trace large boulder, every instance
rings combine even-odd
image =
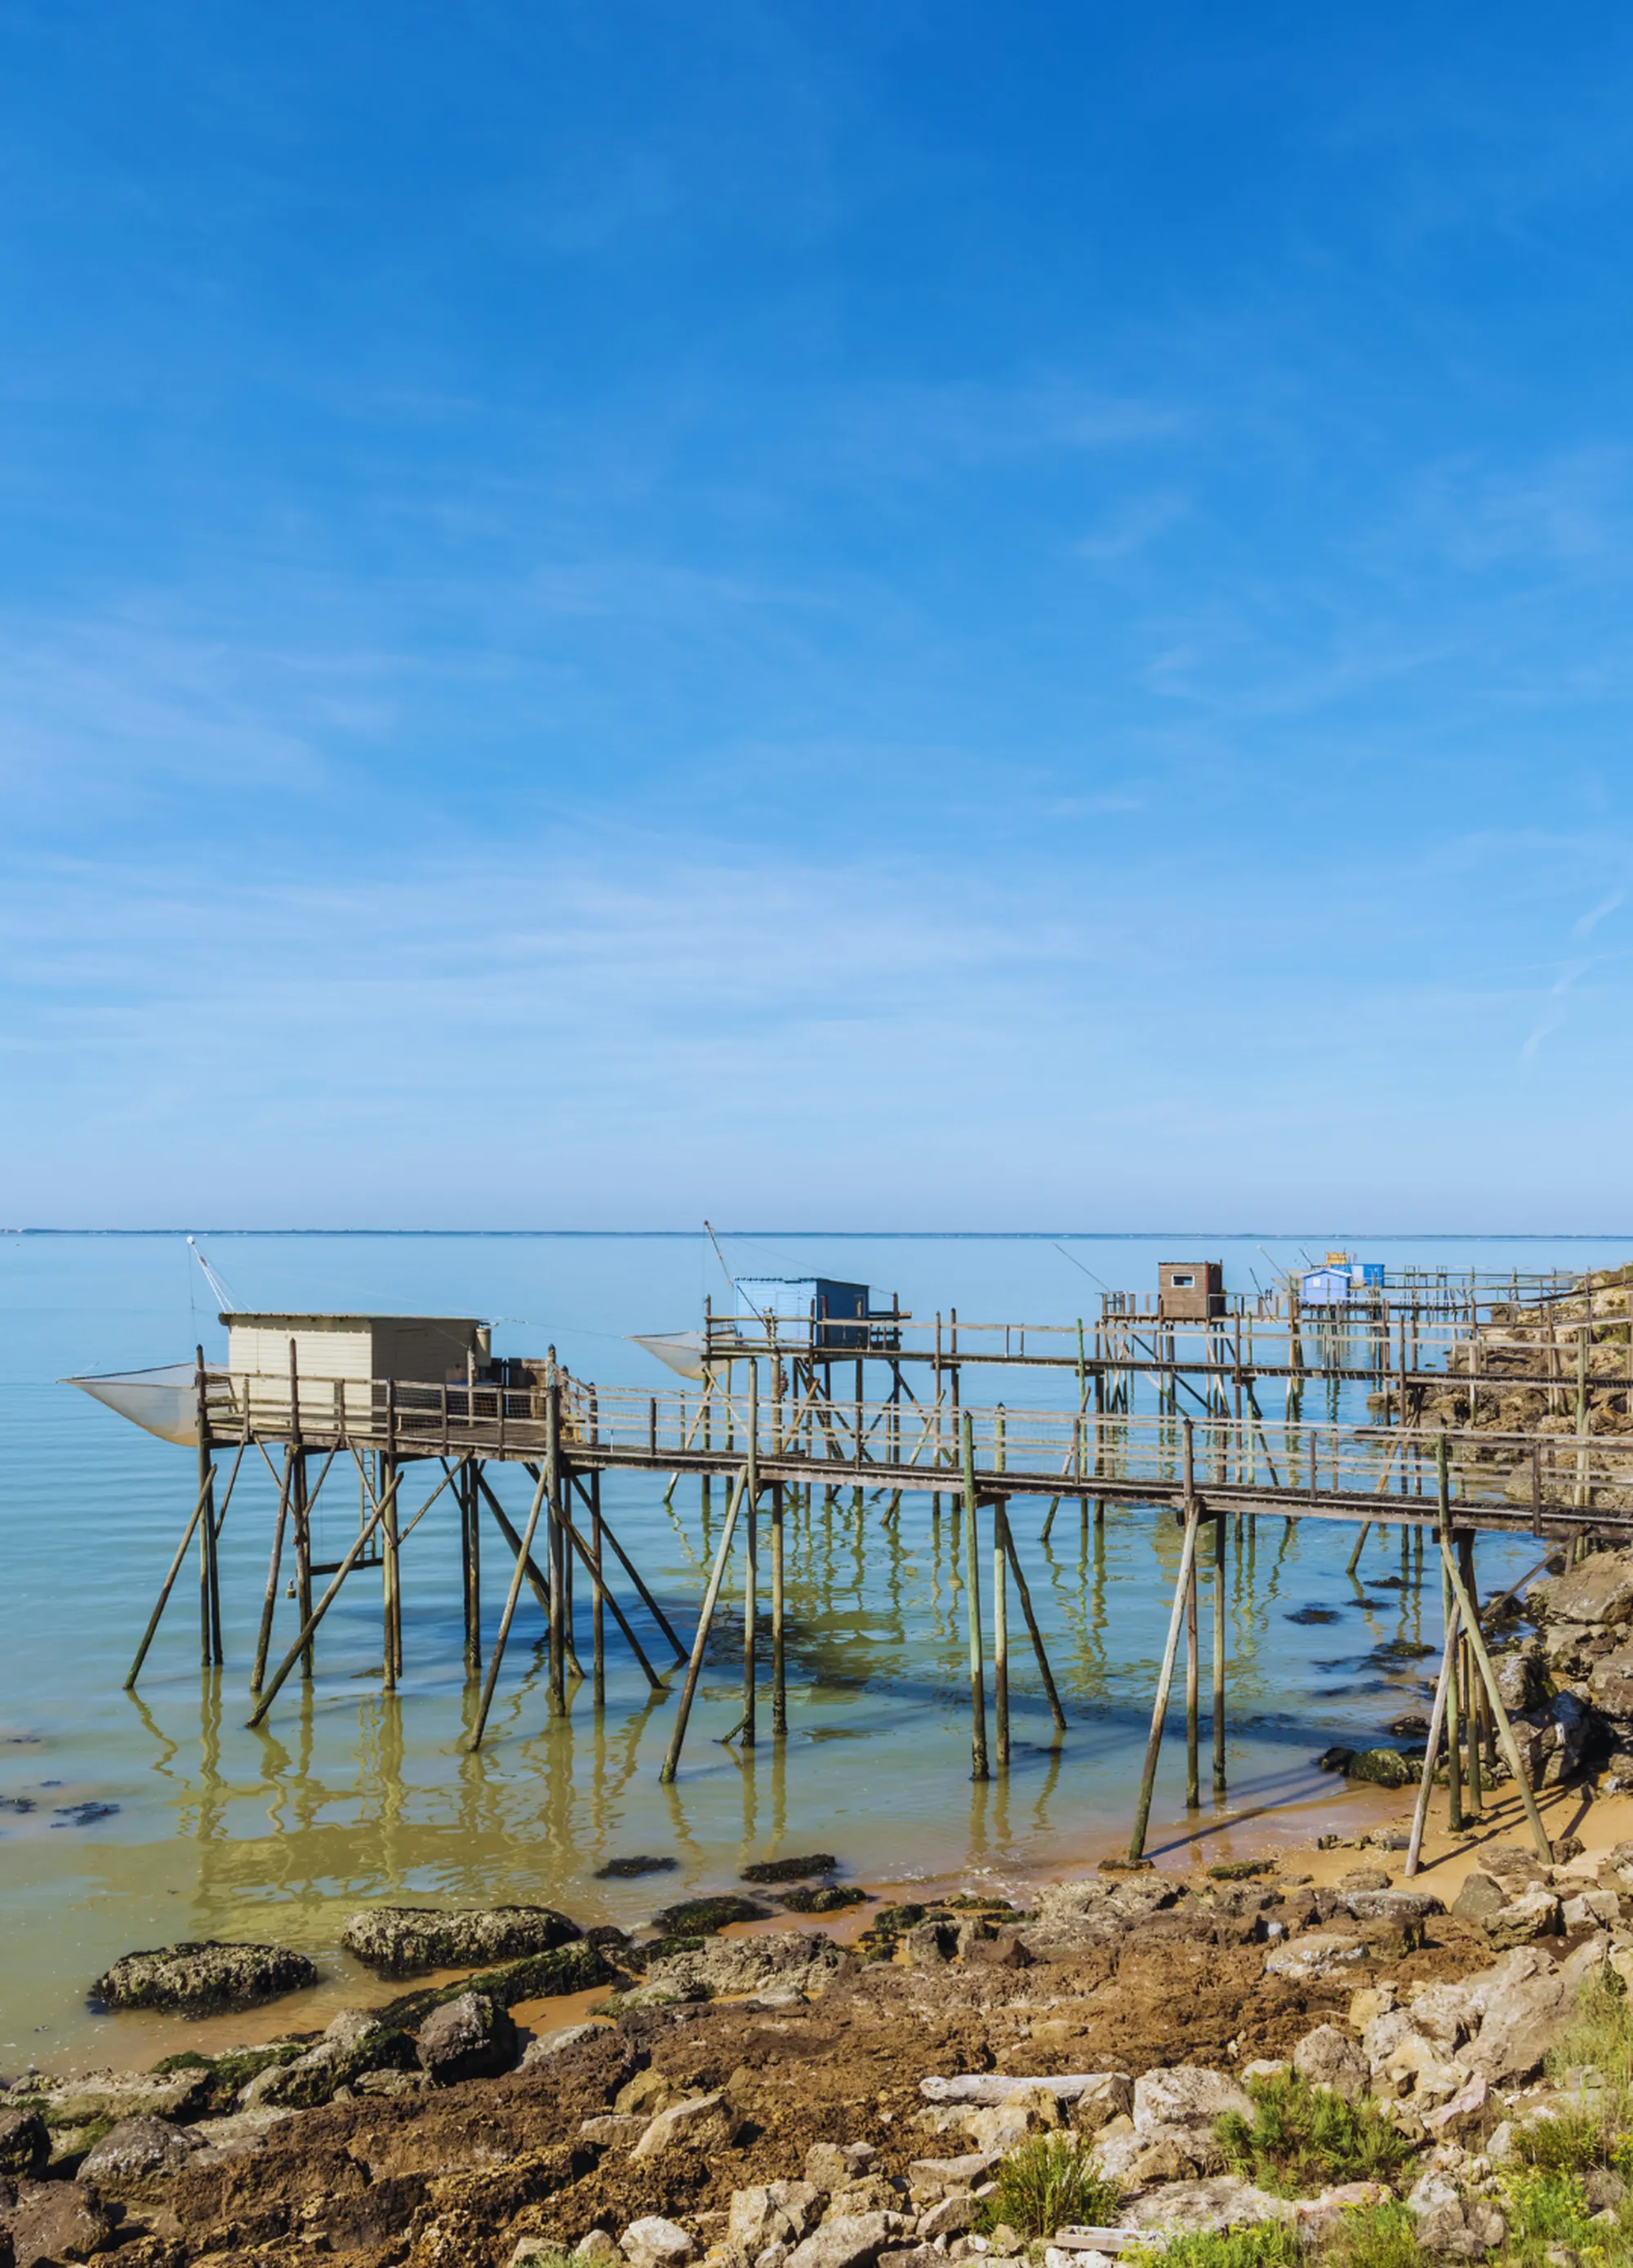
[[[1377,1747],[1354,1753],[1344,1769],[1346,1778],[1374,1784],[1388,1788],[1402,1788],[1415,1784],[1420,1774],[1421,1765],[1397,1750],[1386,1747]]]
[[[1540,1708],[1517,1715],[1512,1721],[1526,1773],[1534,1787],[1552,1787],[1578,1777],[1595,1723],[1592,1709],[1574,1694],[1563,1690]]]
[[[0,2108],[0,2174],[14,2177],[32,2176],[42,2170],[49,2159],[50,2142],[48,2130],[37,2110],[31,2108]]]
[[[79,2167],[78,2177],[115,2195],[138,2188],[156,2176],[169,2175],[185,2167],[203,2144],[191,2132],[155,2117],[136,2117],[118,2122],[87,2152]]]
[[[1272,1948],[1265,1958],[1265,1972],[1304,1983],[1335,1980],[1358,1970],[1366,1959],[1368,1948],[1358,1938],[1332,1933],[1311,1932]]]
[[[821,2215],[824,2191],[809,2181],[778,2180],[733,2192],[730,2201],[726,2235],[728,2243],[739,2245],[753,2260],[770,2243],[791,2246],[801,2241]]]
[[[1589,1672],[1589,1695],[1594,1705],[1606,1717],[1621,1721],[1633,1717],[1633,1639],[1625,1641],[1593,1660]]]
[[[315,2047],[291,2061],[272,2065],[253,2076],[239,2097],[245,2108],[279,2104],[292,2110],[313,2108],[329,2102],[342,2086],[354,2086],[363,2076],[378,2071],[413,2069],[416,2059],[415,2043],[404,2030],[383,2024],[366,2010],[341,2010]]]
[[[1063,1960],[1122,1936],[1177,1902],[1181,1885],[1154,1873],[1118,1879],[1099,1876],[1045,1885],[1037,1893],[1022,1941],[1033,1958],[1044,1961]]]
[[[289,1948],[266,1944],[210,1941],[182,1941],[172,1946],[129,1954],[114,1962],[92,1985],[92,1995],[110,2008],[151,2008],[196,2013],[254,2006],[315,1984],[318,1973],[311,1959]]]
[[[1241,2178],[1218,2175],[1210,2178],[1167,2183],[1151,2195],[1122,2209],[1120,2218],[1129,2228],[1163,2232],[1168,2235],[1217,2234],[1239,2226],[1295,2219],[1295,2208],[1291,2202],[1269,2195]]]
[[[342,1929],[342,1946],[366,1966],[382,1974],[396,1976],[439,1968],[474,1967],[548,1952],[583,1935],[579,1926],[560,1912],[543,1906],[520,1905],[468,1909],[378,1907],[353,1913]]]
[[[875,2260],[894,2235],[900,2234],[904,2225],[900,2215],[883,2211],[838,2216],[826,2221],[795,2246],[783,2268],[864,2268]]]
[[[1305,2036],[1293,2050],[1293,2068],[1312,2084],[1325,2087],[1350,2100],[1366,2091],[1370,2074],[1367,2056],[1355,2038],[1331,2024],[1320,2025]]]
[[[676,2223],[658,2216],[646,2216],[627,2226],[620,2241],[624,2256],[633,2268],[682,2268],[695,2257],[699,2248],[694,2239]]]
[[[1615,1627],[1633,1621],[1633,1550],[1595,1552],[1557,1577],[1533,1584],[1527,1594],[1527,1608],[1550,1621]]]
[[[1540,2069],[1548,2051],[1575,2011],[1578,1992],[1605,1966],[1606,1940],[1594,1937],[1557,1965],[1538,1945],[1525,1945],[1512,1950],[1491,1968],[1462,1981],[1481,2018],[1479,2030],[1459,2057],[1470,2072],[1496,2087],[1512,2086],[1532,2077]]]
[[[11,2209],[0,2216],[0,2228],[10,2236],[15,2268],[33,2268],[40,2262],[84,2261],[107,2248],[114,2241],[114,2225],[92,2186],[77,2182],[51,2181],[23,2183]]]
[[[441,2005],[427,2018],[419,2033],[417,2045],[420,2064],[436,2085],[450,2085],[469,2079],[498,2075],[514,2066],[519,2052],[517,2029],[508,2012],[485,1994],[471,1991]]]
[[[1216,2117],[1233,2110],[1251,2118],[1254,2107],[1250,2097],[1239,2083],[1222,2073],[1198,2066],[1182,2066],[1153,2069],[1136,2080],[1133,2094],[1133,2120],[1136,2133],[1146,2136],[1174,2127],[1203,2127],[1210,2131]]]
[[[790,1931],[735,1940],[719,1939],[651,1963],[643,1984],[624,1997],[632,2003],[704,1999],[718,1996],[754,1996],[770,2002],[790,2003],[825,1991],[845,1964],[846,1956],[832,1940],[818,1933]]]
[[[143,2116],[184,2119],[207,2107],[211,2092],[211,2074],[209,2069],[186,2068],[173,2073],[92,2072],[39,2090],[40,2108],[48,2126],[69,2128]]]
[[[1497,1877],[1480,1869],[1474,1869],[1468,1874],[1452,1906],[1452,1914],[1460,1920],[1488,1923],[1510,1902],[1510,1889]]]
[[[706,2149],[729,2144],[740,2125],[723,2093],[714,2092],[675,2102],[652,2117],[630,2153],[632,2160],[655,2158],[680,2143]]]

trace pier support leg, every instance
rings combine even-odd
[[[1447,1572],[1453,1595],[1497,1726],[1502,1749],[1519,1791],[1539,1859],[1547,1864],[1552,1860],[1552,1852],[1502,1697],[1474,1608],[1459,1571],[1448,1553]]]
[[[658,1778],[663,1785],[673,1783],[719,1594],[727,1565],[733,1531],[749,1474],[747,1464],[739,1470],[728,1500],[722,1532],[689,1657],[673,1732]]]
[[[747,1751],[756,1747],[758,1607],[758,1519],[752,1484],[745,1493],[744,1619],[742,1681],[742,1745]]]
[[[1135,1822],[1130,1840],[1129,1857],[1136,1861],[1142,1858],[1170,1691],[1196,1546],[1199,1521],[1194,1506],[1188,1513],[1175,1595],[1159,1674]]]
[[[263,1687],[274,1619],[283,1550],[292,1485],[294,1451],[286,1447],[276,1515],[268,1569],[250,1687],[252,1696],[259,1696]]]
[[[565,1554],[561,1517],[561,1464],[559,1448],[559,1387],[553,1381],[547,1390],[546,1458],[542,1476],[547,1504],[547,1561],[549,1592],[548,1635],[548,1711],[554,1717],[566,1714],[565,1655],[568,1635],[565,1615]]]
[[[1225,1694],[1226,1690],[1226,1521],[1223,1513],[1215,1518],[1212,1656],[1212,1770],[1213,1791],[1216,1800],[1223,1800],[1227,1793]]]
[[[382,1502],[389,1502],[390,1508],[382,1525],[382,1581],[384,1690],[390,1692],[396,1690],[400,1670],[400,1612],[399,1595],[400,1567],[394,1484],[398,1469],[395,1459],[382,1454],[379,1466],[379,1490]]]
[[[771,1491],[772,1669],[772,1727],[775,1738],[787,1735],[785,1666],[783,1529],[783,1483],[773,1483]]]
[[[992,1579],[994,1724],[996,1739],[996,1760],[1000,1770],[1008,1770],[1011,1759],[1011,1734],[1009,1697],[1007,1591],[1007,1554],[1008,1528],[1006,1503],[999,1499],[993,1506],[993,1553]]]
[[[125,1690],[134,1690],[148,1652],[204,1510],[205,1498],[202,1494],[197,1499],[160,1592],[130,1669],[124,1682]]]
[[[1063,1733],[1067,1729],[1066,1719],[1044,1648],[1027,1586],[1015,1545],[1012,1533],[1006,1521],[1004,1539],[1009,1564],[1056,1727]]]
[[[1188,1810],[1199,1809],[1199,1649],[1197,1577],[1193,1552],[1186,1597],[1186,1725],[1187,1765],[1186,1805]]]
[[[972,1778],[978,1782],[989,1778],[987,1742],[984,1675],[979,1584],[979,1560],[972,1419],[966,1412],[961,1417],[961,1446],[963,1473],[962,1503],[967,1543],[967,1589],[972,1729]]]
[[[314,1648],[311,1632],[313,1621],[310,1508],[307,1495],[307,1463],[305,1450],[297,1446],[292,1451],[293,1465],[291,1507],[293,1521],[296,1553],[296,1580],[298,1608],[302,1631],[306,1633],[301,1653],[301,1676],[304,1683],[311,1683],[314,1675]]]
[[[482,1665],[481,1611],[481,1538],[479,1481],[474,1469],[469,1469],[461,1476],[462,1541],[465,1660],[468,1674],[479,1674]]]
[[[591,1548],[593,1572],[592,1631],[592,1700],[597,1710],[605,1706],[606,1694],[604,1572],[604,1540],[600,1506],[600,1474],[598,1469],[589,1476],[591,1517]]]
[[[1482,1811],[1484,1792],[1482,1744],[1488,1712],[1482,1683],[1475,1672],[1471,1642],[1465,1637],[1465,1685],[1468,1698],[1467,1717],[1468,1726],[1467,1755],[1469,1797],[1475,1816]],[[1459,1570],[1477,1623],[1479,1606],[1475,1574],[1473,1535],[1466,1531],[1458,1540]]]
[[[519,1544],[514,1568],[489,1665],[468,1748],[474,1752],[481,1747],[519,1596],[531,1561],[531,1551],[548,1486],[548,1473],[541,1473],[526,1528]],[[552,1591],[552,1598],[559,1598],[559,1587]]]

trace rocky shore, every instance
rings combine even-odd
[[[1633,2124],[1633,2018],[1620,2014],[1633,1970],[1633,1806],[1615,1793],[1633,1734],[1633,1554],[1602,1553],[1538,1583],[1500,1659],[1557,1838],[1547,1864],[1518,1841],[1519,1805],[1497,1788],[1479,1830],[1432,1843],[1430,1880],[1404,1884],[1398,1823],[1345,1848],[1256,1856],[1183,1874],[1115,1867],[1040,1889],[1024,1912],[989,1896],[886,1905],[842,1879],[831,1852],[762,1864],[739,1887],[663,1906],[638,1938],[543,1908],[367,1908],[347,1923],[343,1944],[394,1995],[305,2033],[213,2057],[183,2051],[143,2073],[13,2075],[0,2091],[0,2268],[95,2259],[126,2268],[287,2263],[319,2253],[368,2268],[547,2268],[562,2253],[647,2268],[928,2268],[986,2256],[1058,2268],[1235,2231],[1213,2268],[1280,2268],[1291,2243],[1369,2268],[1490,2253],[1563,2268],[1633,2259],[1633,2160],[1617,2137]],[[311,1982],[312,1963],[278,1946],[183,1944],[126,1955],[93,1988],[107,2007],[202,2012],[254,2007]],[[1524,2217],[1543,2131],[1578,2153],[1559,2165],[1589,2247],[1538,2249]],[[864,1926],[847,1945],[813,1923],[856,1909]]]
[[[1453,1899],[1396,1883],[1369,1851],[1333,1884],[1314,1883],[1295,1860],[1247,1862],[1188,1876],[1114,1871],[1048,1887],[1026,1914],[981,1898],[879,1911],[854,1948],[802,1926],[731,1938],[700,1928],[700,1901],[664,1917],[694,1924],[638,1945],[539,1908],[455,1915],[385,1909],[357,1917],[349,1938],[390,1975],[462,1950],[510,1955],[467,1979],[341,2015],[323,2034],[223,2057],[173,2056],[151,2073],[14,2080],[0,2100],[0,2229],[14,2265],[107,2257],[129,2268],[330,2256],[377,2268],[499,2268],[562,2250],[646,2268],[932,2268],[981,2254],[1056,2251],[1057,2268],[1096,2248],[993,2219],[1007,2176],[1040,2141],[1100,2184],[1123,2243],[1162,2244],[1173,2231],[1275,2225],[1320,2243],[1357,2210],[1400,2196],[1424,2252],[1467,2257],[1501,2241],[1503,2166],[1517,2134],[1562,2101],[1544,2063],[1586,1988],[1633,1976],[1633,1843],[1545,1867],[1513,1845],[1489,1849]],[[1338,2097],[1387,2134],[1385,2178],[1298,2184],[1253,2177],[1219,2138],[1276,2085]],[[511,2009],[591,1982],[608,1986],[598,2014],[521,2041]],[[212,1948],[186,1948],[180,1967],[206,1994]]]

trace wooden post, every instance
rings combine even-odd
[[[1004,1537],[1010,1567],[1056,1727],[1061,1732],[1067,1730],[1067,1723],[1052,1675],[1012,1535],[1005,1517]]]
[[[1457,1651],[1454,1645],[1451,1653],[1446,1693],[1447,1749],[1450,1832],[1460,1833],[1465,1825],[1462,1803],[1460,1708]],[[1452,1538],[1448,1449],[1444,1425],[1438,1436],[1436,1452],[1442,1566],[1443,1616],[1448,1626],[1452,1624],[1450,1569]]]
[[[749,1404],[749,1432],[745,1511],[744,1616],[742,1697],[743,1704],[742,1743],[746,1751],[756,1747],[757,1599],[758,1558],[757,1546],[758,1444],[759,1414],[758,1388],[758,1357],[750,1363]]]
[[[1011,1734],[1009,1701],[1007,1604],[1007,1556],[1008,1529],[1006,1500],[999,1498],[993,1503],[993,1683],[997,1764],[1006,1771],[1011,1761]]]
[[[979,1563],[973,1425],[969,1413],[961,1413],[962,1495],[967,1541],[967,1593],[972,1728],[972,1778],[984,1782],[989,1776],[987,1743],[984,1677],[979,1585]]]
[[[548,1464],[540,1477],[517,1555],[514,1569],[493,1647],[469,1745],[472,1753],[481,1746],[519,1594],[531,1556],[532,1545],[548,1486],[549,1469]],[[559,1586],[552,1585],[551,1600],[559,1599]]]
[[[771,1489],[772,1620],[772,1724],[774,1738],[787,1735],[784,1616],[783,1513],[783,1483],[774,1481]]]
[[[201,1344],[196,1348],[196,1420],[199,1491],[203,1507],[200,1516],[200,1561],[201,1665],[205,1670],[221,1662],[220,1609],[214,1510],[214,1466],[203,1351]]]
[[[549,1586],[548,1632],[548,1713],[565,1715],[565,1556],[561,1520],[560,1388],[554,1355],[551,1349],[546,1395],[546,1436],[543,1476],[548,1518],[547,1559]],[[511,1594],[520,1587],[519,1575]]]
[[[747,1464],[740,1468],[729,1498],[720,1538],[693,1643],[671,1742],[659,1774],[660,1784],[673,1784],[700,1675],[704,1653],[729,1556],[732,1539],[748,1475]]]
[[[1451,1554],[1446,1555],[1446,1572],[1497,1727],[1498,1736],[1509,1769],[1516,1782],[1532,1834],[1537,1856],[1545,1865],[1552,1862],[1553,1854],[1524,1765],[1472,1603]]]
[[[381,1502],[389,1502],[391,1508],[382,1524],[382,1580],[384,1691],[395,1690],[400,1668],[399,1611],[398,1600],[399,1567],[395,1484],[398,1469],[394,1451],[395,1423],[395,1381],[386,1381],[385,1420],[386,1447],[379,1458],[379,1487]]]
[[[124,1682],[124,1689],[129,1690],[134,1688],[204,1509],[205,1493],[201,1491],[163,1585],[130,1669]]]
[[[1402,1874],[1409,1880],[1418,1869],[1445,1708],[1445,1703],[1459,1635],[1459,1618],[1454,1603],[1446,1628],[1441,1668],[1436,1687],[1426,1749]]]
[[[1213,1790],[1216,1799],[1223,1799],[1227,1793],[1225,1700],[1226,1683],[1226,1623],[1225,1602],[1226,1541],[1225,1515],[1221,1513],[1215,1518],[1212,1668],[1212,1762]]]
[[[467,1673],[480,1672],[482,1662],[481,1621],[481,1542],[479,1481],[474,1466],[461,1476],[463,1541],[462,1551],[465,1621],[465,1658]]]
[[[1130,1840],[1129,1857],[1136,1861],[1142,1858],[1170,1691],[1196,1547],[1199,1522],[1194,1503],[1189,1508],[1174,1599],[1160,1668],[1135,1822]]]
[[[274,1619],[284,1535],[291,1500],[295,1451],[286,1446],[275,1521],[274,1535],[269,1557],[268,1576],[250,1687],[252,1696],[258,1696],[263,1686]]]
[[[1199,1659],[1197,1580],[1194,1554],[1187,1592],[1186,1614],[1186,1674],[1187,1809],[1193,1810],[1199,1808]]]
[[[589,1475],[591,1509],[591,1546],[593,1593],[592,1617],[592,1701],[597,1709],[606,1705],[605,1625],[603,1528],[600,1506],[600,1470],[595,1468]]]

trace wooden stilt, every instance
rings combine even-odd
[[[592,1552],[563,1506],[561,1522],[564,1541],[583,1565],[589,1578],[596,1602],[609,1608],[652,1691],[662,1690],[664,1680],[654,1669],[616,1598],[600,1574]],[[575,1676],[582,1676],[582,1670],[574,1660],[571,1664]]]
[[[1142,1858],[1173,1671],[1195,1559],[1199,1521],[1195,1505],[1188,1511],[1173,1604],[1160,1668],[1134,1827],[1130,1837],[1129,1857],[1136,1860]]]
[[[510,1631],[542,1507],[548,1493],[548,1469],[540,1476],[530,1509],[527,1523],[518,1550],[514,1569],[496,1637],[468,1747],[473,1753],[481,1747]]]
[[[124,1690],[134,1689],[153,1638],[204,1510],[208,1491],[202,1490],[159,1594],[129,1671],[124,1682]]]
[[[1459,1631],[1459,1618],[1454,1606],[1447,1624],[1440,1672],[1437,1683],[1425,1755],[1402,1874],[1409,1879],[1417,1872],[1445,1710],[1446,1699]]]
[[[315,1626],[313,1602],[311,1521],[307,1487],[307,1458],[305,1449],[297,1443],[292,1452],[294,1462],[291,1485],[291,1508],[296,1554],[296,1584],[298,1609],[302,1631],[309,1633]],[[301,1674],[303,1682],[311,1683],[314,1675],[314,1653],[311,1635],[307,1636],[301,1650]]]
[[[263,1685],[274,1618],[284,1535],[291,1492],[294,1456],[292,1448],[286,1447],[276,1507],[265,1593],[250,1687],[251,1697],[259,1695]]]
[[[482,1668],[481,1603],[481,1500],[477,1470],[471,1467],[461,1476],[463,1535],[463,1570],[465,1618],[465,1660],[467,1671],[474,1675]]]
[[[592,1699],[597,1709],[603,1707],[606,1700],[604,1543],[600,1505],[600,1474],[598,1469],[588,1475],[591,1495],[591,1556],[593,1587],[592,1618]]]
[[[978,1528],[972,1419],[967,1412],[961,1413],[962,1506],[967,1542],[967,1597],[972,1727],[972,1778],[984,1782],[989,1776],[987,1741],[984,1675],[979,1583]]]
[[[221,1656],[219,1580],[217,1563],[214,1499],[214,1466],[206,1372],[202,1347],[196,1347],[196,1380],[198,1477],[203,1506],[199,1522],[200,1557],[201,1666],[206,1669],[219,1664]]]
[[[1004,1537],[1010,1567],[1056,1727],[1061,1732],[1067,1730],[1067,1722],[1054,1681],[1012,1534],[1005,1520]]]
[[[729,1498],[722,1531],[689,1657],[674,1729],[659,1776],[661,1785],[673,1783],[722,1582],[725,1572],[733,1531],[749,1474],[747,1464],[739,1469]]]
[[[400,1578],[395,1488],[399,1470],[392,1448],[394,1440],[395,1381],[386,1381],[385,1418],[386,1447],[379,1457],[378,1488],[381,1502],[390,1501],[391,1509],[382,1523],[381,1549],[384,1691],[395,1691],[399,1673],[399,1625],[398,1587]]]
[[[1465,1825],[1462,1800],[1460,1705],[1457,1649],[1453,1647],[1450,1660],[1446,1695],[1447,1758],[1450,1832],[1460,1833]],[[1441,1549],[1443,1618],[1448,1624],[1452,1622],[1450,1567],[1452,1536],[1448,1452],[1444,1425],[1437,1440],[1436,1455]]]
[[[1216,1799],[1223,1799],[1227,1793],[1225,1697],[1226,1691],[1226,1520],[1221,1513],[1214,1520],[1214,1568],[1212,1652],[1212,1767],[1213,1792]]]
[[[783,1484],[779,1481],[771,1486],[772,1676],[772,1726],[774,1737],[785,1736],[788,1729],[785,1672],[785,1618],[783,1513]]]
[[[1007,1507],[1004,1499],[996,1499],[992,1506],[993,1528],[992,1584],[994,1722],[997,1764],[1001,1770],[1007,1770],[1011,1760],[1011,1731],[1009,1701],[1007,1589],[1008,1539]]]
[[[523,1555],[522,1537],[508,1517],[480,1468],[474,1468],[479,1490],[512,1553],[523,1559],[525,1578],[542,1611],[548,1616],[549,1587],[545,1577],[531,1554]],[[529,1466],[529,1475],[536,1483],[542,1478],[542,1468]]]
[[[1187,1809],[1193,1810],[1199,1808],[1199,1648],[1197,1580],[1194,1553],[1187,1591],[1186,1618],[1186,1679]]]
[[[757,1358],[750,1362],[747,1476],[745,1491],[744,1619],[742,1691],[742,1745],[746,1750],[755,1747],[757,1739],[758,1545],[757,1498],[758,1495],[759,1368]]]
[[[1452,1555],[1445,1554],[1448,1577],[1456,1604],[1467,1632],[1497,1725],[1499,1742],[1520,1796],[1538,1858],[1545,1864],[1552,1863],[1552,1852],[1485,1644],[1473,1607]]]
[[[565,1555],[561,1521],[560,1388],[552,1352],[546,1396],[546,1439],[543,1473],[548,1521],[547,1557],[549,1572],[548,1705],[550,1715],[565,1715],[565,1656],[567,1636],[565,1616]]]

